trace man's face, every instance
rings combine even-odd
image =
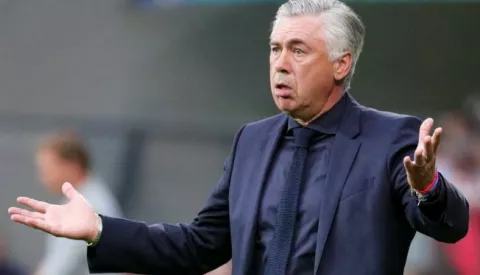
[[[323,26],[318,17],[308,15],[306,16],[284,17],[279,20],[272,31],[271,36],[270,67],[270,78],[272,94],[276,105],[282,111],[301,118],[315,115],[320,112],[335,86],[334,63],[329,60],[328,52],[323,37]]]
[[[38,151],[36,157],[36,165],[40,182],[51,191],[55,193],[61,192],[61,187],[65,180],[65,174],[68,170],[66,162],[61,159],[52,149],[45,148]]]

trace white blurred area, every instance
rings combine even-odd
[[[407,263],[406,274],[411,275],[476,275],[480,274],[480,94],[473,94],[465,99],[462,107],[457,110],[446,112],[439,117],[437,122],[443,129],[442,141],[440,146],[437,165],[439,170],[448,179],[466,196],[470,206],[470,223],[468,235],[456,244],[441,244],[426,236],[418,233],[413,241]]]

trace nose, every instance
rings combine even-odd
[[[274,64],[273,64],[275,72],[279,73],[288,74],[291,72],[291,67],[287,51],[282,51],[281,53],[276,56],[274,60]]]

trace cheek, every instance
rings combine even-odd
[[[48,181],[56,180],[60,175],[60,171],[54,167],[50,166],[45,166],[40,169],[40,176],[43,180]]]
[[[305,95],[310,93],[317,88],[318,88],[318,83],[323,82],[322,75],[317,72],[313,69],[299,69],[298,71],[297,69],[295,80],[296,80],[297,92],[299,96]]]
[[[275,70],[272,65],[270,65],[269,72],[270,84],[272,84],[274,79],[275,71]]]
[[[332,85],[335,83],[333,75],[333,70],[331,64],[321,64],[311,67],[310,69],[305,71],[305,77],[304,81],[306,86],[310,90],[321,91],[332,88]]]

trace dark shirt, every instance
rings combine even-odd
[[[11,263],[4,262],[0,262],[0,275],[26,275],[27,273],[19,267]]]
[[[319,194],[321,185],[325,184],[328,166],[330,159],[331,148],[345,109],[346,97],[344,96],[335,106],[312,123],[308,127],[318,132],[318,136],[313,140],[308,153],[300,195],[299,207],[292,250],[288,266],[288,274],[300,275],[313,273],[315,254],[317,230],[321,203]],[[277,207],[279,203],[282,191],[286,183],[287,177],[295,149],[291,129],[300,125],[290,118],[283,138],[280,143],[272,163],[269,174],[264,186],[259,212],[255,251],[257,274],[263,274],[267,259],[266,249],[273,235],[277,212]]]

